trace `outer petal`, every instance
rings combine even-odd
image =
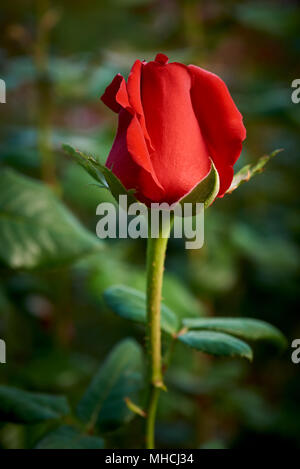
[[[117,74],[111,83],[106,89],[101,99],[110,109],[119,114],[121,108],[130,108],[126,86],[126,83],[121,74]]]
[[[163,190],[163,188],[158,180],[154,170],[146,144],[145,139],[142,128],[138,119],[135,114],[132,118],[127,131],[127,146],[128,150],[135,162],[151,175],[155,183],[159,187]]]
[[[161,197],[164,191],[157,178],[150,157],[148,149],[151,149],[151,144],[145,124],[142,105],[140,98],[140,70],[141,62],[136,61],[129,78],[128,90],[124,78],[119,74],[115,77],[110,85],[106,89],[101,99],[107,106],[115,112],[119,113],[119,125],[117,134],[106,164],[119,178],[123,183],[127,189],[135,188],[139,192],[141,197],[156,200]],[[143,180],[143,185],[139,183],[141,177]]]
[[[233,165],[240,155],[242,148],[242,143],[246,136],[246,131],[242,120],[242,116],[235,105],[227,88],[224,82],[216,75],[198,67],[191,65],[188,68],[192,77],[191,96],[195,112],[197,117],[211,157],[212,157],[218,171],[220,179],[220,188],[218,196],[222,197],[230,185],[233,177]]]
[[[141,89],[142,73],[143,65],[140,60],[136,60],[134,64],[128,77],[127,86],[128,97],[130,104],[137,115],[139,121],[150,152],[154,151],[148,131],[146,126],[143,106],[141,96]]]
[[[117,134],[108,158],[106,164],[121,181],[127,189],[135,189],[137,193],[137,199],[149,204],[152,200],[159,200],[162,196],[163,191],[159,185],[154,179],[149,168],[144,169],[144,163],[143,158],[147,158],[144,147],[143,134],[139,139],[138,134],[142,130],[134,128],[134,119],[128,111],[122,109],[119,114],[119,122]]]
[[[119,178],[127,189],[136,188],[136,184],[139,174],[139,167],[132,159],[127,149],[127,144],[126,140],[127,136],[127,130],[132,116],[126,111],[122,110],[119,115],[119,120],[117,133],[112,147],[106,163],[107,167],[113,170],[114,174]]]
[[[151,155],[152,164],[158,179],[165,190],[164,201],[172,203],[178,200],[187,193],[206,176],[210,168],[209,153],[195,114],[190,94],[191,78],[187,67],[177,63],[166,64],[166,59],[156,61],[143,64],[141,90],[142,88],[142,100],[146,125],[155,151]]]
[[[143,108],[141,100],[141,95],[140,91],[141,85],[141,78],[142,64],[140,60],[136,60],[134,64],[128,77],[127,84],[127,90],[130,102],[132,106],[135,111],[139,116],[143,115]]]

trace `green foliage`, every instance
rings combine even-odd
[[[180,319],[184,317],[197,317],[202,316],[206,314],[205,306],[200,299],[196,298],[192,291],[191,292],[186,283],[182,282],[182,280],[166,271],[165,270],[164,278],[162,295],[163,301],[171,310],[175,312],[176,316]]]
[[[76,264],[76,271],[80,272],[84,271],[88,274],[87,289],[95,300],[101,305],[103,304],[103,294],[106,289],[117,284],[133,288],[142,292],[144,291],[146,282],[146,274],[144,265],[130,264],[126,258],[126,252],[124,248],[124,242],[123,241],[113,246],[106,246],[105,253],[100,262],[97,255],[92,255]],[[163,303],[176,313],[178,318],[197,317],[205,315],[205,307],[200,298],[197,298],[184,282],[175,275],[166,270],[164,277],[162,296],[163,298]],[[114,275],[110,275],[113,271]]]
[[[264,236],[260,229],[255,230],[250,228],[244,223],[237,223],[232,230],[231,236],[236,249],[240,251],[245,256],[255,263],[257,267],[261,266],[266,273],[268,271],[273,273],[273,276],[277,271],[282,277],[297,271],[299,263],[299,249],[292,241],[279,236],[268,233],[268,236]]]
[[[281,347],[285,347],[287,343],[283,334],[275,327],[263,321],[249,318],[186,318],[181,321],[172,310],[162,303],[161,306],[161,329],[177,338],[186,344],[192,347],[209,354],[228,356],[238,356],[252,359],[252,350],[246,343],[232,336],[237,336],[247,340],[255,341],[262,340],[272,342]],[[133,321],[144,323],[146,322],[146,298],[145,294],[132,288],[127,287],[120,285],[116,285],[107,289],[104,293],[104,298],[107,304],[115,313],[124,318]],[[179,327],[183,327],[182,331],[177,335]],[[194,331],[199,329],[204,331],[202,332]]]
[[[260,340],[265,340],[271,342],[283,347],[287,345],[286,337],[275,327],[263,321],[249,318],[189,318],[184,320],[183,321],[183,325],[189,329],[199,329],[223,332],[235,335],[244,339],[253,341]]]
[[[235,9],[234,13],[241,23],[256,30],[277,36],[284,37],[297,31],[299,25],[295,5],[291,4],[287,4],[285,9],[281,8],[280,4],[272,4],[272,15],[270,15],[270,5],[268,2],[264,1],[258,4],[248,1],[242,4],[238,4]]]
[[[104,363],[96,374],[78,406],[78,416],[86,425],[88,429],[96,428],[100,431],[111,431],[116,429],[121,425],[127,422],[132,418],[133,414],[126,405],[125,398],[130,398],[135,401],[138,391],[142,388],[143,363],[143,359],[141,347],[132,339],[126,339],[116,346],[109,355]]]
[[[73,261],[81,256],[97,250],[101,247],[100,241],[86,230],[67,209],[54,195],[51,191],[40,183],[27,178],[16,173],[11,170],[3,170],[0,174],[0,184],[1,188],[0,199],[0,258],[7,266],[17,269],[24,268],[28,269],[46,267],[56,267]]]
[[[146,321],[146,298],[145,294],[135,289],[117,285],[111,287],[104,292],[104,298],[109,307],[117,314],[122,317],[133,321],[145,323]],[[177,317],[166,305],[162,304],[161,311],[161,329],[172,335],[178,331],[179,323]]]
[[[102,438],[98,437],[85,435],[75,428],[68,426],[62,426],[48,434],[37,444],[36,449],[84,449],[88,450],[95,449],[102,449],[104,446],[104,442]]]
[[[202,352],[218,356],[239,357],[246,358],[251,361],[253,357],[252,351],[248,344],[232,336],[220,332],[202,331],[189,331],[179,336],[179,340],[191,347]]]
[[[53,420],[58,419],[70,412],[70,409],[67,401],[65,397],[34,393],[6,386],[0,386],[0,421],[5,422],[11,422],[27,424],[42,422],[46,420]]]
[[[282,333],[275,327],[263,321],[247,318],[187,318],[182,320],[182,331],[176,336],[181,322],[173,312],[162,303],[161,312],[161,328],[166,332],[176,337],[182,342],[189,346],[205,353],[219,356],[242,357],[252,360],[253,354],[249,345],[233,336],[237,336],[247,340],[262,340],[273,342],[281,347],[286,347],[286,340]],[[146,299],[145,294],[134,289],[119,285],[110,287],[104,293],[104,298],[109,307],[117,314],[123,318],[142,323],[146,323]],[[200,329],[200,331],[193,329]]]

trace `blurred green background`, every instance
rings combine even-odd
[[[300,337],[299,299],[299,186],[300,106],[291,102],[291,82],[300,76],[300,9],[297,1],[145,0],[111,0],[35,1],[2,2],[0,24],[0,76],[7,84],[7,103],[0,105],[0,154],[1,168],[0,209],[18,199],[15,176],[8,169],[46,184],[92,234],[80,232],[86,243],[78,252],[71,235],[55,247],[67,253],[63,265],[33,265],[30,252],[38,248],[21,241],[22,232],[1,231],[0,238],[0,335],[7,342],[7,365],[0,365],[0,383],[32,391],[67,395],[74,405],[108,352],[122,337],[131,336],[143,344],[143,329],[112,314],[103,302],[102,293],[110,285],[121,283],[143,290],[145,286],[145,242],[129,240],[92,241],[97,220],[95,209],[101,201],[112,200],[110,194],[92,185],[90,177],[61,151],[61,144],[66,143],[95,154],[104,162],[109,152],[117,125],[116,117],[98,99],[117,72],[127,75],[136,58],[150,60],[159,52],[167,53],[170,60],[196,64],[218,74],[224,79],[244,117],[247,137],[238,168],[277,148],[285,149],[269,163],[265,173],[256,177],[232,194],[216,201],[206,214],[205,247],[199,251],[185,251],[183,241],[171,240],[168,251],[164,295],[166,304],[175,306],[182,316],[193,315],[254,317],[269,321],[285,333],[289,342]],[[263,345],[255,346],[254,364],[236,360],[216,359],[188,350],[178,343],[166,380],[170,392],[160,400],[157,429],[157,446],[167,448],[300,448],[300,365],[292,364],[290,347],[283,354]],[[56,422],[32,425],[0,423],[0,448],[31,448]],[[107,448],[136,448],[142,446],[141,423],[136,418],[129,425],[105,436]],[[19,242],[20,250],[14,259],[10,256],[11,244]]]

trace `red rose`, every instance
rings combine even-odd
[[[134,188],[138,199],[148,204],[152,202],[175,202],[191,191],[209,173],[212,159],[219,174],[220,186],[218,197],[222,197],[230,185],[233,177],[233,166],[240,154],[246,134],[241,115],[234,103],[225,84],[218,76],[193,65],[187,66],[176,62],[168,64],[168,58],[162,54],[158,54],[155,60],[148,63],[137,60],[132,67],[127,83],[119,73],[107,88],[101,99],[111,109],[119,115],[118,131],[106,164],[128,189]]]

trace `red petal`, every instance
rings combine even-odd
[[[163,190],[163,188],[158,180],[154,170],[146,144],[143,132],[139,122],[135,114],[132,118],[127,131],[127,147],[129,152],[133,158],[135,162],[151,175],[155,183]]]
[[[155,58],[155,61],[162,65],[167,64],[169,59],[166,55],[162,53],[158,53]]]
[[[242,120],[242,116],[238,110],[224,82],[217,76],[205,70],[195,66],[191,65],[188,68],[192,77],[191,96],[195,112],[209,151],[218,171],[220,179],[220,190],[218,196],[222,197],[230,185],[233,177],[233,165],[240,155],[242,148],[242,143],[246,136],[246,131]]]
[[[152,200],[160,200],[163,192],[155,175],[151,170],[151,163],[143,137],[143,134],[138,122],[137,118],[124,109],[119,114],[119,122],[117,134],[108,158],[106,164],[121,181],[127,189],[136,189],[138,199],[147,203]]]
[[[148,133],[146,126],[143,107],[141,99],[141,81],[142,69],[143,65],[140,60],[136,60],[132,68],[128,78],[127,85],[127,90],[130,104],[135,112],[137,113],[140,124],[143,130],[144,135],[147,141],[149,147],[149,151],[154,151],[149,134]]]
[[[186,66],[174,63],[162,65],[156,62],[150,62],[143,65],[142,80],[142,100],[146,124],[155,152],[151,154],[151,160],[158,179],[165,190],[164,201],[173,203],[190,191],[193,186],[204,178],[208,172],[210,167],[209,155],[193,107],[190,94],[191,78]]]
[[[111,83],[106,89],[103,95],[102,94],[101,100],[112,110],[118,114],[122,108],[126,108],[130,107],[128,97],[126,86],[126,83],[123,77],[119,74],[117,74]]]

